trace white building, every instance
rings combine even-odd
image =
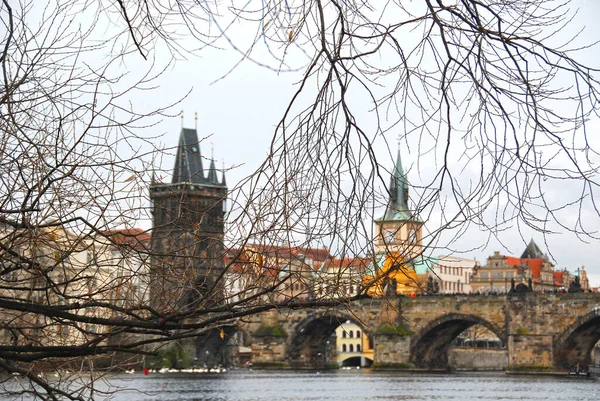
[[[429,271],[429,276],[437,285],[438,293],[444,294],[471,293],[471,277],[474,271],[475,267],[479,266],[479,262],[473,259],[466,259],[450,255],[448,256],[442,256],[438,257],[438,262],[432,266],[433,271]]]

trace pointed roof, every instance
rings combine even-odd
[[[534,241],[532,238],[525,250],[521,256],[522,259],[535,259],[537,258],[542,259],[546,259],[545,255],[544,254]]]
[[[214,159],[212,159],[210,165],[208,173],[207,180],[211,183],[215,184],[219,184],[217,174],[216,168],[215,164]]]
[[[398,149],[396,163],[391,177],[389,189],[389,199],[384,216],[376,220],[379,221],[409,221],[407,220],[419,221],[419,219],[414,217],[408,207],[408,199],[409,185],[403,170],[401,160],[400,149]]]
[[[224,163],[223,162],[222,177],[221,185],[226,186],[225,169]]]
[[[172,182],[173,184],[182,183],[190,183],[201,184],[206,182],[204,178],[201,153],[200,152],[200,146],[196,130],[194,129],[182,128],[179,141],[174,169]]]

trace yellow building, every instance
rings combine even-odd
[[[354,366],[367,367],[371,365],[373,361],[374,353],[371,339],[362,330],[360,326],[350,321],[346,321],[336,329],[336,361],[340,367],[347,366]]]
[[[384,215],[380,218],[375,220],[376,229],[375,242],[375,257],[376,263],[371,263],[369,271],[363,278],[363,285],[368,287],[367,293],[372,296],[382,296],[388,294],[408,295],[422,293],[425,287],[427,268],[428,262],[423,258],[422,235],[423,222],[408,208],[408,198],[409,186],[402,168],[400,153],[398,150],[396,163],[390,183],[388,204]]]
[[[407,266],[402,256],[395,252],[390,254],[385,255],[379,259],[380,262],[376,268],[376,273],[373,275],[364,276],[363,281],[363,285],[368,288],[367,292],[370,296],[379,297],[386,295],[394,286],[396,295],[404,295],[408,296],[421,293],[424,285],[424,277],[420,277],[412,267]]]

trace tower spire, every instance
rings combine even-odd
[[[225,169],[224,158],[222,161],[222,180],[221,184],[222,186],[226,186]]]
[[[195,129],[182,128],[181,130],[174,169],[172,183],[188,183],[201,184],[205,182],[204,177],[199,140]]]
[[[409,186],[402,165],[400,146],[398,146],[398,150],[395,165],[391,176],[389,188],[389,199],[385,214],[381,219],[387,221],[400,221],[409,220],[413,217],[408,207],[408,200]]]
[[[207,180],[212,183],[217,184],[218,184],[218,179],[214,159],[211,159],[210,167],[209,168]]]

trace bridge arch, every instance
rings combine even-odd
[[[335,361],[332,357],[335,349],[336,344],[329,341],[330,337],[334,332],[337,327],[348,321],[354,323],[360,327],[363,335],[370,335],[364,324],[350,314],[336,311],[326,311],[321,313],[311,314],[295,325],[286,345],[286,360],[289,367],[296,369],[324,369],[334,365]]]
[[[194,339],[195,347],[193,365],[211,367],[224,366],[229,367],[234,365],[232,358],[231,351],[232,340],[236,340],[238,336],[243,341],[249,341],[249,335],[238,327],[234,325],[228,325],[205,332]]]
[[[587,314],[579,318],[554,340],[554,360],[556,368],[565,370],[577,364],[588,365],[591,363],[591,352],[596,343],[600,340],[600,305],[597,305]]]
[[[410,361],[413,366],[417,368],[436,370],[448,368],[448,352],[452,342],[461,333],[472,326],[479,324],[487,328],[492,332],[505,344],[507,339],[503,330],[492,323],[476,315],[450,313],[442,316],[429,323],[426,327],[419,331],[412,339],[411,344]]]

